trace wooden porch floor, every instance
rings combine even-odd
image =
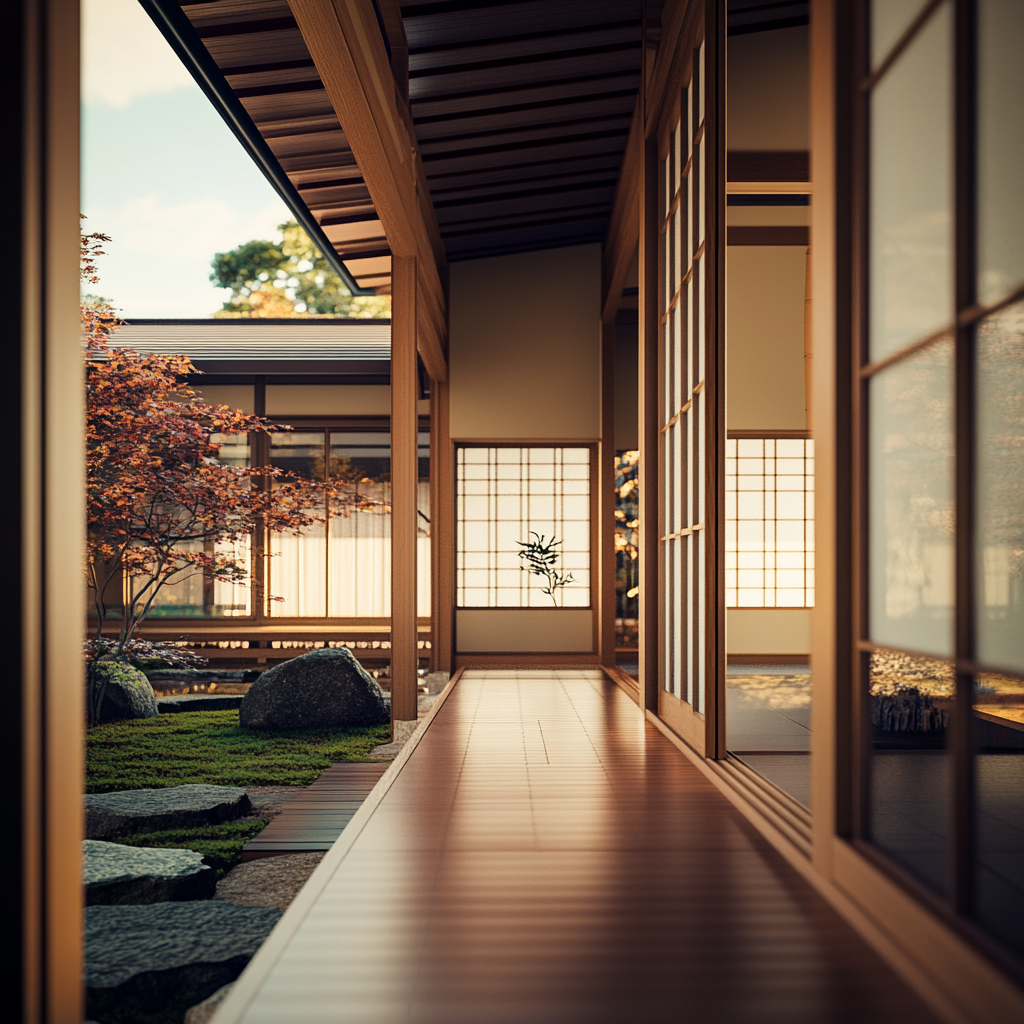
[[[674,746],[641,718],[634,703],[597,671],[479,671],[464,673],[372,811],[348,829],[241,979],[217,1019],[251,1024],[647,1024],[651,1022],[735,1024],[914,1024],[936,1021],[932,1014]]]

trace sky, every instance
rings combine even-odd
[[[112,236],[100,261],[101,283],[90,290],[111,300],[125,318],[206,318],[219,308],[230,293],[209,283],[211,257],[254,238],[276,238],[276,226],[291,214],[209,102],[136,0],[84,0],[82,45],[82,211],[87,217],[84,229]]]

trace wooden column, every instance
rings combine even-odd
[[[418,477],[417,454],[417,261],[415,257],[393,257],[392,282],[393,305],[391,363],[391,476],[392,498],[391,535],[391,632],[392,734],[394,739],[401,739],[410,732],[417,719],[417,633],[416,610],[417,502]]]
[[[3,605],[5,632],[5,712],[0,721],[0,766],[5,788],[7,821],[14,834],[7,845],[0,911],[7,937],[0,967],[6,1019],[24,1024],[70,1024],[84,1019],[82,975],[82,811],[85,684],[81,642],[85,634],[84,541],[84,386],[79,313],[79,11],[76,0],[17,0],[4,7],[7,42],[0,75],[11,114],[1,175],[9,203],[14,252],[5,322],[5,499],[0,508],[0,523],[7,548]],[[86,232],[102,230],[103,225],[86,222]]]
[[[453,672],[454,586],[454,491],[453,458],[450,434],[450,391],[448,381],[433,381],[431,391],[431,602],[432,639],[431,666],[433,671]]]
[[[640,690],[643,707],[656,712],[658,707],[659,675],[659,554],[658,475],[659,445],[658,412],[658,348],[659,326],[658,299],[658,204],[657,181],[658,159],[656,140],[648,138],[644,145],[639,204],[640,218],[639,256],[639,496],[639,658]]]
[[[616,566],[615,543],[615,390],[615,350],[616,328],[614,323],[603,323],[602,328],[600,388],[601,392],[601,438],[598,455],[598,470],[595,486],[599,488],[599,557],[600,561],[599,648],[602,664],[611,667],[616,664],[615,649],[615,621],[616,601],[615,588]]]

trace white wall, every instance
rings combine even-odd
[[[590,653],[593,648],[593,615],[590,609],[460,609],[456,615],[456,636],[458,651],[462,653],[507,653],[511,652],[540,653]]]
[[[599,435],[600,246],[595,244],[453,263],[450,269],[450,322],[451,432],[453,439],[555,439],[596,440]]]
[[[807,249],[801,246],[729,246],[727,250],[727,426],[734,430],[806,430],[805,351],[804,335]]]
[[[453,440],[549,441],[598,441],[600,426],[600,246],[595,244],[453,263],[450,269],[450,375],[451,433]],[[457,612],[456,643],[459,653],[593,652],[595,601],[593,609],[470,609]]]
[[[807,150],[809,146],[809,31],[806,26],[729,36],[728,43],[728,150],[783,151]]]
[[[811,609],[752,609],[734,608],[727,610],[726,647],[728,654],[808,654],[810,650]]]

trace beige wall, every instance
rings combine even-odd
[[[802,430],[807,428],[806,413],[804,330],[807,249],[801,246],[730,246],[727,251],[727,425],[731,430]]]
[[[391,399],[389,385],[266,385],[266,415],[271,416],[294,415],[325,416],[389,416]],[[417,402],[419,415],[429,415],[429,401]]]
[[[740,609],[727,609],[726,647],[729,654],[808,654],[810,650],[811,609]]]
[[[209,385],[192,388],[202,401],[212,405],[226,405],[234,409],[238,409],[247,414],[252,414],[254,410],[254,389],[252,385]]]
[[[500,653],[515,652],[538,653],[584,653],[593,651],[593,612],[589,609],[461,609],[456,612],[456,639],[458,653]]]
[[[558,439],[597,440],[599,430],[600,246],[595,244],[453,263],[450,274],[451,435],[455,439]]]
[[[805,150],[809,148],[809,59],[808,30],[805,26],[728,37],[728,149],[733,150]]]

